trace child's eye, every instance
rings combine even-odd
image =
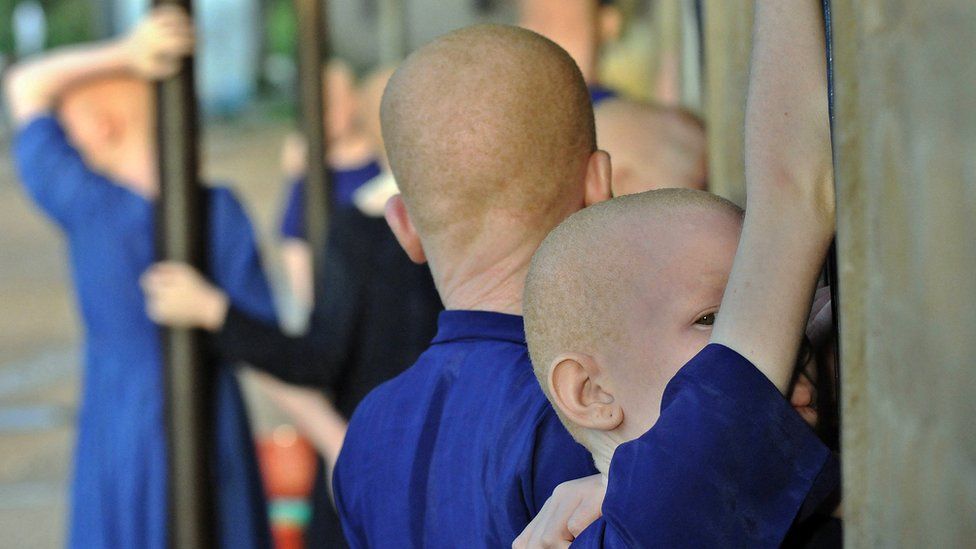
[[[695,324],[705,326],[713,326],[715,319],[715,313],[708,313],[698,318],[695,322]]]

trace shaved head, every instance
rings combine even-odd
[[[482,25],[463,29],[439,38],[411,55],[392,76],[384,95],[381,108],[382,131],[391,166],[411,219],[428,253],[443,251],[454,254],[534,240],[536,245],[552,227],[583,205],[587,163],[595,148],[594,121],[587,90],[578,68],[566,52],[549,40],[522,28],[496,25]]]
[[[662,188],[684,188],[705,190],[707,175],[707,153],[704,126],[694,115],[678,108],[668,108],[650,103],[621,99],[614,99],[600,104],[595,110],[597,133],[601,148],[610,153],[614,165],[613,182],[614,195],[618,196]]]
[[[623,404],[632,390],[634,402],[653,401],[651,386],[661,388],[680,366],[708,341],[702,330],[691,330],[697,319],[720,303],[738,240],[742,211],[734,204],[709,193],[683,189],[664,189],[617,198],[579,211],[550,233],[534,256],[526,283],[524,298],[525,330],[531,358],[539,382],[571,432],[586,446],[580,427],[567,419],[549,384],[553,366],[569,352],[590,356],[601,365],[608,391]],[[634,430],[638,435],[650,428],[645,417],[627,408],[633,418],[643,418]]]

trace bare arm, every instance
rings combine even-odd
[[[38,115],[51,111],[62,94],[72,86],[88,79],[120,72],[133,72],[149,79],[161,79],[173,75],[178,69],[182,58],[192,52],[194,42],[192,25],[189,18],[182,9],[174,6],[155,8],[127,37],[91,44],[61,48],[27,61],[12,68],[4,80],[5,93],[15,124],[22,125]]]
[[[347,427],[347,421],[320,391],[288,384],[278,380],[269,374],[257,371],[252,371],[260,387],[277,406],[290,417],[295,424],[309,439],[324,459],[330,471],[333,469],[343,442]]]
[[[814,0],[758,0],[745,129],[746,147],[747,211],[739,247],[711,341],[726,345],[747,358],[783,392],[787,389],[815,287],[834,230],[834,203],[826,83],[825,43],[820,1]]]

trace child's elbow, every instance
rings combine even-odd
[[[15,65],[4,71],[0,88],[2,88],[4,99],[8,108],[15,118],[30,94],[30,81],[28,75],[21,65]]]

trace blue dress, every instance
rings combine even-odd
[[[381,168],[377,160],[372,160],[361,166],[349,169],[334,169],[330,171],[332,182],[335,205],[340,208],[351,207],[353,203],[353,196],[357,188],[381,174]],[[304,224],[304,178],[301,178],[291,184],[280,227],[280,233],[283,238],[305,239]]]
[[[23,127],[15,138],[14,155],[20,178],[34,202],[60,227],[67,239],[71,270],[84,327],[84,367],[72,485],[69,546],[80,548],[165,548],[167,544],[167,474],[163,406],[163,385],[159,330],[147,317],[138,279],[154,260],[154,204],[90,170],[70,144],[55,117],[41,116]],[[218,536],[222,548],[261,548],[271,546],[265,502],[254,454],[254,445],[237,382],[230,367],[217,368],[214,471],[216,475]],[[247,216],[229,189],[212,189],[209,194],[211,220],[209,250],[213,278],[227,292],[235,306],[272,321],[274,309]]]
[[[590,454],[570,437],[540,389],[527,354],[522,317],[491,312],[452,310],[440,313],[438,331],[429,349],[404,373],[372,391],[354,412],[334,475],[335,500],[347,540],[353,548],[415,547],[452,548],[507,547],[533,518],[559,483],[596,473]]]
[[[779,547],[803,506],[820,504],[809,499],[828,495],[836,485],[837,477],[831,474],[832,454],[787,402],[773,384],[746,359],[727,347],[711,344],[685,365],[665,388],[659,421],[643,436],[618,447],[611,462],[602,517],[589,526],[574,542],[572,547],[591,548],[696,547]],[[835,483],[823,488],[819,483]]]

